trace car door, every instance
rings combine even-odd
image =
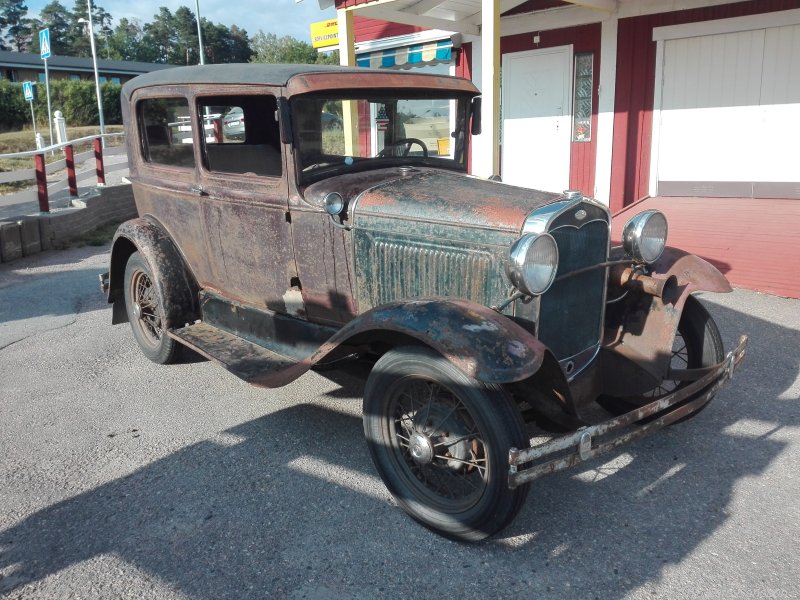
[[[203,216],[207,232],[207,245],[213,257],[213,287],[224,296],[260,308],[300,316],[304,315],[292,248],[291,225],[289,216],[285,157],[281,153],[276,96],[272,91],[256,86],[244,86],[220,94],[219,89],[197,90],[195,97],[196,123],[200,139],[201,154],[199,195],[203,198]]]
[[[130,133],[137,136],[137,142],[129,159],[131,178],[139,214],[153,216],[174,241],[196,279],[203,285],[213,280],[213,260],[210,260],[206,243],[207,234],[203,217],[203,200],[196,192],[199,185],[196,164],[198,160],[194,142],[194,127],[188,90],[180,86],[161,87],[157,86],[137,91],[132,100],[133,113],[129,118],[136,118],[136,126]]]

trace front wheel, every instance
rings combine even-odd
[[[519,511],[527,495],[527,485],[513,490],[508,487],[508,452],[511,447],[528,448],[529,442],[520,412],[507,392],[500,387],[479,382],[463,373],[443,357],[426,348],[406,347],[387,352],[375,365],[366,384],[364,403],[364,429],[372,459],[384,482],[399,504],[412,518],[447,537],[469,541],[480,540],[502,529],[510,523]]]
[[[174,361],[178,347],[178,343],[167,335],[163,305],[162,283],[155,278],[151,268],[139,252],[135,252],[129,257],[125,271],[124,290],[126,311],[135,338],[140,348],[147,358],[159,364],[167,364]]]
[[[712,366],[724,361],[724,348],[717,325],[709,313],[695,297],[689,295],[682,313],[672,348],[669,369],[673,370],[694,369]],[[637,397],[627,398],[620,398],[608,396],[602,396],[597,400],[604,408],[613,414],[623,414],[667,395],[690,383],[666,379],[653,389]],[[681,422],[698,414],[706,405],[675,422]]]

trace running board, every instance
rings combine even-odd
[[[167,331],[170,336],[207,358],[219,363],[233,374],[249,383],[266,387],[278,387],[295,379],[308,370],[309,366],[305,362],[281,355],[207,323],[199,322],[182,328]]]

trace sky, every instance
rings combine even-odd
[[[331,8],[321,11],[317,0],[304,0],[298,3],[294,0],[237,0],[233,2],[229,0],[199,0],[201,16],[215,23],[220,23],[227,26],[236,25],[246,30],[251,37],[260,30],[266,33],[274,33],[279,36],[289,35],[303,41],[310,43],[309,26],[312,22],[335,18],[335,10]],[[121,18],[138,18],[142,23],[152,21],[160,6],[165,6],[173,13],[181,6],[187,6],[194,14],[196,7],[196,0],[93,0],[93,4],[98,4],[113,16],[115,23]],[[41,8],[48,4],[52,0],[27,0],[28,17],[36,16]],[[76,0],[59,0],[67,9],[72,10]]]

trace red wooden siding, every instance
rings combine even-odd
[[[612,230],[612,238],[619,241],[624,223],[632,216],[642,210],[656,208],[666,215],[669,225],[668,244],[695,254],[714,264],[734,286],[800,299],[800,230],[796,225],[800,223],[800,201],[788,199],[656,197],[647,198],[615,215]]]
[[[354,35],[356,41],[361,42],[414,33],[424,31],[425,28],[373,19],[354,15],[353,23]]]
[[[572,44],[574,53],[594,52],[594,74],[592,106],[592,138],[590,142],[573,142],[571,146],[570,169],[570,188],[579,190],[590,196],[594,196],[595,174],[598,91],[600,56],[601,25],[599,23],[572,28],[544,31],[540,33],[540,44],[534,44],[532,33],[501,37],[501,53],[515,52],[561,46]]]
[[[613,154],[610,203],[613,212],[648,194],[652,130],[652,116],[655,76],[656,43],[652,41],[652,29],[656,27],[706,21],[800,8],[800,0],[756,0],[695,9],[619,19],[618,37]]]
[[[348,8],[350,7],[368,3],[369,2],[374,2],[374,0],[335,0],[335,5],[336,9]]]

